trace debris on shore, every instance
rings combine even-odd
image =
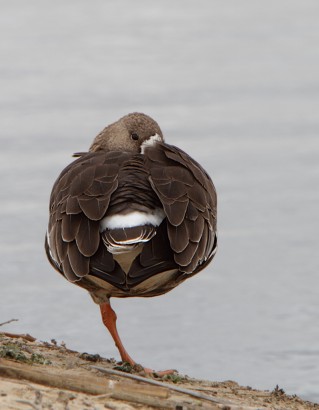
[[[278,409],[283,410],[319,410],[319,405],[302,400],[296,396],[289,396],[277,385],[273,391],[260,391],[247,387],[243,387],[232,381],[218,382],[197,380],[177,374],[160,377],[155,373],[151,376],[141,373],[138,368],[132,368],[124,363],[118,363],[113,359],[105,359],[96,354],[79,353],[66,347],[64,343],[59,344],[53,339],[49,342],[41,342],[27,334],[0,333],[0,409],[11,410],[29,409],[42,410],[95,410],[170,409],[181,410],[200,409],[237,410]]]

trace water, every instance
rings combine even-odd
[[[1,330],[30,333],[42,340],[63,340],[72,348],[118,358],[113,342],[101,323],[98,310],[86,292],[68,283],[52,270],[44,256],[43,239],[46,228],[48,201],[52,184],[63,167],[71,161],[71,153],[88,149],[93,137],[108,123],[131,111],[144,111],[159,122],[168,141],[183,148],[204,165],[215,181],[219,196],[219,249],[215,260],[207,269],[169,294],[154,299],[112,300],[118,314],[120,333],[131,355],[143,364],[156,369],[173,367],[192,376],[214,380],[232,379],[257,388],[272,389],[278,384],[287,391],[319,402],[319,338],[318,257],[319,96],[318,1],[272,0],[262,4],[253,0],[220,2],[204,0],[199,2],[166,0],[156,4],[143,0],[102,1],[44,2],[2,2],[0,20],[2,42],[0,48],[1,159],[0,163],[1,243],[1,309],[0,322],[13,318],[20,319]]]

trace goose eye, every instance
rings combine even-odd
[[[132,132],[131,137],[133,140],[138,140],[139,139],[139,135],[137,133],[133,133]]]

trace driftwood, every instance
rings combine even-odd
[[[49,369],[46,367],[43,369],[36,366],[32,366],[24,364],[23,365],[15,362],[3,359],[0,359],[0,376],[15,379],[24,379],[31,382],[52,387],[97,395],[106,393],[106,385],[104,379],[86,375],[85,378],[69,374],[68,370],[64,370],[62,376],[60,371],[53,368]]]
[[[12,338],[21,338],[27,341],[32,342],[36,341],[36,338],[28,334],[17,334],[6,332],[0,332],[0,335],[3,335]]]
[[[95,369],[107,374],[114,375],[122,377],[127,378],[141,382],[151,384],[155,386],[159,386],[163,388],[164,387],[172,391],[180,393],[199,399],[208,401],[218,405],[229,406],[234,403],[225,400],[212,398],[211,396],[205,395],[198,392],[183,388],[173,385],[159,381],[132,374],[121,372],[116,370],[103,368],[96,366],[91,366],[91,368]]]
[[[36,366],[21,364],[3,359],[0,359],[0,377],[5,377],[15,379],[23,379],[38,384],[65,390],[69,390],[91,395],[97,395],[101,399],[107,398],[156,407],[168,409],[185,408],[189,405],[196,409],[199,404],[202,409],[220,410],[220,407],[214,406],[204,406],[198,401],[190,400],[187,398],[179,396],[172,397],[170,390],[165,386],[149,386],[144,384],[112,380],[101,377],[82,375],[77,376],[69,374],[68,370],[63,370],[63,374],[57,369],[46,367],[44,370]]]

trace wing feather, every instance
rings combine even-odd
[[[193,242],[199,242],[202,238],[204,229],[205,221],[203,217],[199,216],[196,221],[193,221],[186,218],[185,223],[185,227],[186,225],[187,232],[186,236],[188,236],[189,240]]]
[[[68,242],[74,241],[79,232],[80,226],[82,219],[82,215],[80,214],[69,214],[65,213],[62,215],[61,232],[61,236],[63,241]],[[61,225],[58,222],[57,225]],[[56,237],[59,238],[59,236]]]
[[[89,272],[89,264],[90,260],[89,257],[84,256],[79,250],[75,242],[74,241],[69,243],[68,244],[67,249],[67,253],[71,268],[76,275],[78,277],[82,277],[88,274]]]
[[[188,200],[187,198],[183,201],[176,200],[176,201],[172,203],[168,203],[165,199],[165,198],[159,196],[162,200],[163,207],[166,215],[171,225],[178,226],[181,224],[185,217],[186,212],[188,205]]]
[[[62,270],[65,277],[71,282],[75,282],[80,280],[80,279],[76,274],[72,268],[69,260],[68,256],[62,261],[61,266],[62,264]]]
[[[198,243],[192,242],[190,240],[186,248],[182,252],[178,253],[175,254],[175,258],[174,258],[177,264],[183,267],[189,266],[188,265],[192,262],[196,252],[198,248]]]
[[[47,246],[49,250],[47,254],[52,264],[69,280],[74,282],[91,273],[100,277],[112,276],[116,270],[119,279],[112,280],[117,284],[123,283],[120,266],[115,267],[112,255],[108,253],[106,249],[98,252],[103,246],[99,229],[100,220],[104,217],[108,209],[111,196],[118,186],[119,164],[114,160],[125,161],[130,154],[118,152],[100,152],[98,153],[85,153],[64,169],[53,186],[50,201],[50,213]],[[94,260],[97,264],[97,271],[92,273]]]
[[[79,214],[82,210],[79,204],[78,198],[75,196],[69,196],[65,202],[66,204],[65,213],[68,214]]]
[[[110,196],[106,196],[106,197],[102,199],[95,197],[89,197],[85,195],[81,195],[78,200],[80,208],[87,217],[88,219],[93,221],[97,221],[101,220],[103,216],[104,216],[109,204],[110,200]]]
[[[183,223],[181,225],[177,226],[176,226],[169,224],[167,229],[168,231],[168,236],[171,248],[172,248],[175,253],[179,253],[184,251],[188,245],[189,244],[189,240],[187,227],[187,223]]]
[[[215,188],[210,178],[204,169],[194,160],[181,150],[173,146],[162,143],[153,148],[149,148],[145,152],[150,175],[150,183],[160,200],[167,218],[167,229],[169,242],[174,254],[174,260],[179,266],[180,271],[190,274],[202,269],[211,259],[216,233],[216,221],[217,199]]]
[[[57,239],[62,238],[62,234],[61,229],[62,226],[61,223],[56,223],[55,226],[56,231],[54,236],[53,236],[56,246],[55,248],[57,256],[56,255],[56,260],[59,261],[63,261],[66,257],[67,255],[68,243],[63,240],[59,240]]]

